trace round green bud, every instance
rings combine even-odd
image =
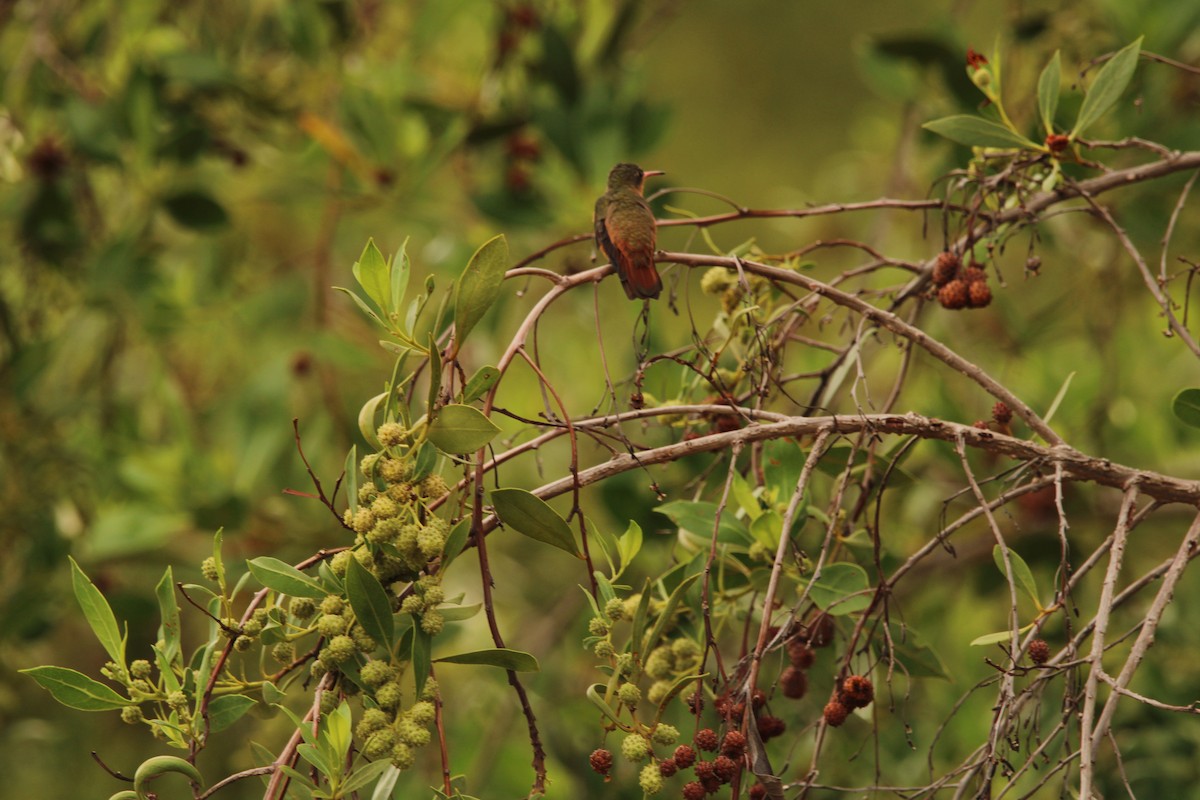
[[[395,501],[385,495],[377,497],[371,504],[371,511],[376,516],[377,521],[395,517],[399,512],[399,506]]]
[[[641,698],[641,692],[638,686],[632,683],[623,683],[618,690],[618,696],[622,703],[631,709],[636,707]]]
[[[435,607],[441,604],[445,598],[443,586],[435,585],[428,588],[424,594],[424,600],[427,607]]]
[[[405,441],[408,432],[403,426],[395,422],[386,422],[379,426],[376,432],[379,441],[385,447],[393,447],[401,444]]]
[[[128,678],[125,668],[109,660],[100,670],[101,674],[113,681],[120,683],[124,683]]]
[[[122,709],[120,714],[122,721],[128,724],[136,724],[144,720],[144,716],[142,710],[139,706],[127,706]]]
[[[290,664],[295,658],[295,645],[291,642],[283,641],[277,643],[272,647],[271,654],[273,659],[281,664]]]
[[[404,771],[410,769],[415,764],[415,757],[410,747],[401,742],[397,742],[393,749],[391,757],[391,764],[399,770]]]
[[[390,485],[385,494],[402,507],[411,505],[416,499],[416,495],[411,484],[401,481]]]
[[[142,679],[133,679],[130,683],[130,687],[135,691],[144,694],[152,694],[153,688],[149,681]]]
[[[235,638],[238,634],[240,623],[238,619],[231,617],[221,618],[219,629],[220,634],[226,638]]]
[[[403,599],[400,608],[401,612],[417,616],[421,615],[425,609],[425,601],[422,596],[415,594],[410,594]]]
[[[613,598],[606,603],[604,610],[604,614],[613,622],[617,622],[625,617],[625,613],[624,602],[618,598]]]
[[[594,654],[599,658],[611,658],[615,652],[611,639],[605,638],[596,642],[593,649]]]
[[[608,634],[610,630],[609,622],[599,617],[595,617],[590,620],[588,630],[594,636],[604,636]]]
[[[390,755],[397,741],[397,734],[390,728],[385,727],[372,733],[366,740],[363,746],[363,754],[369,759],[378,759]]]
[[[242,626],[242,631],[243,635],[253,638],[261,634],[263,627],[262,623],[253,618],[246,621]]]
[[[346,573],[348,561],[352,558],[351,551],[344,550],[335,554],[329,561],[331,571],[336,575],[343,578]]]
[[[364,654],[372,654],[377,648],[377,642],[360,627],[356,626],[352,630],[350,634],[358,651]]]
[[[678,729],[671,725],[659,722],[652,732],[651,737],[654,742],[661,745],[670,745],[675,743],[679,737],[679,733]]]
[[[325,662],[321,661],[319,655],[317,660],[312,661],[309,669],[311,678],[314,680],[318,680],[328,673],[328,666]]]
[[[398,517],[392,517],[379,520],[373,528],[365,536],[366,541],[377,546],[388,544],[395,544],[398,540],[403,524]]]
[[[444,545],[444,536],[438,531],[432,527],[426,526],[420,530],[417,536],[417,547],[423,557],[427,560],[431,560],[441,553]]]
[[[351,528],[357,533],[364,534],[375,524],[375,515],[367,508],[360,507],[354,515],[351,524]]]
[[[436,679],[430,678],[427,679],[423,690],[421,693],[421,699],[427,701],[434,701],[439,695],[439,686]]]
[[[144,659],[138,659],[130,663],[129,672],[134,678],[147,678],[151,675],[152,667],[149,661]]]
[[[320,714],[327,714],[332,713],[340,705],[340,701],[337,692],[333,691],[326,691],[321,694],[320,705]]]
[[[359,504],[368,506],[380,495],[373,483],[369,483],[360,487],[358,491],[358,496]]]
[[[204,559],[201,564],[201,573],[204,578],[212,582],[217,582],[220,576],[220,572],[215,557],[209,556]]]
[[[254,641],[250,636],[240,635],[234,639],[234,649],[238,652],[247,652],[252,646]]]
[[[370,453],[365,455],[360,459],[359,466],[364,476],[371,477],[380,458],[380,453]]]
[[[664,780],[659,767],[657,764],[647,764],[641,770],[639,776],[639,784],[641,788],[646,795],[651,795],[656,794],[663,788]]]
[[[170,693],[166,700],[168,707],[177,710],[188,705],[188,697],[184,692],[176,690]]]
[[[360,677],[363,684],[372,688],[379,687],[395,678],[395,669],[389,664],[380,660],[371,660],[364,664],[360,672]]]
[[[399,707],[402,701],[402,691],[399,683],[393,680],[378,688],[375,693],[375,699],[377,704],[383,709],[389,711],[393,711]]]
[[[270,609],[263,607],[258,607],[253,613],[251,619],[256,622],[261,626],[265,627],[268,623],[270,619]]]
[[[623,676],[627,676],[633,672],[635,664],[632,654],[628,653],[620,653],[616,659],[616,668],[618,673]]]
[[[419,489],[420,494],[427,498],[437,498],[449,493],[449,487],[444,478],[440,475],[430,475],[421,482]]]
[[[672,685],[671,681],[665,680],[658,680],[653,683],[646,692],[646,698],[648,702],[654,705],[660,704],[666,697]]]
[[[640,734],[634,733],[624,737],[621,744],[621,754],[628,760],[636,763],[644,760],[651,754],[651,747],[649,741]]]
[[[317,607],[315,601],[310,598],[294,598],[290,601],[289,608],[290,613],[300,620],[306,620],[310,618],[315,614]]]
[[[711,267],[702,275],[700,286],[702,292],[711,295],[719,295],[737,285],[738,280],[737,273],[723,267]]]
[[[345,600],[342,596],[333,594],[327,594],[322,600],[320,604],[320,610],[322,614],[341,614],[346,606]]]
[[[353,528],[354,512],[348,508],[343,512],[342,519],[343,525],[347,528]]]
[[[646,674],[656,680],[663,680],[673,674],[675,661],[671,648],[665,644],[656,648],[647,656],[644,667]]]
[[[422,631],[429,635],[434,636],[442,632],[444,625],[444,618],[442,614],[435,609],[426,609],[421,618],[420,624]]]
[[[381,460],[378,467],[378,473],[388,484],[394,484],[405,480],[411,473],[411,465],[406,461],[400,459],[388,457]]]
[[[339,614],[324,614],[318,619],[317,626],[317,631],[322,637],[330,638],[344,633],[346,626],[346,619]]]
[[[431,741],[431,734],[428,729],[418,724],[409,717],[405,717],[398,720],[396,724],[396,731],[400,740],[411,747],[423,747]]]
[[[671,644],[671,653],[677,661],[689,662],[699,658],[702,651],[700,646],[696,641],[685,637],[676,639]]]
[[[355,654],[357,649],[354,644],[353,640],[348,636],[344,635],[340,635],[332,638],[328,643],[326,649],[335,663],[342,663],[352,658]]]
[[[426,700],[422,700],[415,703],[407,712],[407,716],[417,724],[423,726],[427,726],[434,722],[436,715],[436,709],[434,703]]]
[[[355,734],[360,739],[365,740],[373,733],[384,728],[388,727],[391,721],[387,713],[380,709],[376,708],[365,709],[362,717],[355,728]]]

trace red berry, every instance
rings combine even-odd
[[[682,744],[676,748],[673,758],[678,768],[685,769],[690,767],[696,762],[696,752],[690,745]]]
[[[1046,663],[1050,656],[1050,648],[1047,642],[1041,639],[1038,639],[1031,642],[1028,648],[1028,655],[1033,663],[1039,665]]]
[[[664,759],[658,763],[660,774],[665,778],[669,778],[676,774],[678,767],[677,762],[673,759]]]
[[[957,255],[949,251],[941,253],[937,258],[932,273],[932,279],[934,284],[939,287],[944,286],[958,276],[961,266],[961,262]]]
[[[763,800],[767,795],[766,787],[762,783],[757,783],[751,787],[748,794],[749,800]]]
[[[815,653],[806,643],[797,638],[788,641],[787,648],[788,657],[793,666],[803,670],[811,667],[815,659]]]
[[[809,638],[809,643],[811,647],[820,648],[827,646],[833,642],[835,628],[833,620],[831,616],[827,614],[821,614],[814,621],[810,627]]]
[[[693,781],[684,785],[682,792],[684,800],[703,800],[707,793],[704,787],[700,782]]]
[[[710,752],[717,750],[718,746],[718,737],[712,729],[707,728],[699,731],[694,738],[694,742],[697,748],[703,751]]]
[[[694,767],[696,778],[703,782],[715,776],[715,764],[711,761],[699,760]]]
[[[872,682],[867,677],[853,675],[846,678],[842,684],[841,691],[842,701],[852,709],[865,707],[873,701],[874,691]]]
[[[762,689],[755,689],[752,695],[752,703],[754,710],[759,710],[765,704],[767,699],[766,694]]]
[[[783,695],[788,698],[795,699],[801,699],[805,694],[807,689],[808,683],[807,677],[804,671],[794,666],[789,666],[783,672],[780,677],[780,684]]]
[[[941,288],[938,293],[938,301],[944,308],[952,310],[962,309],[968,305],[970,297],[967,283],[960,279],[954,279]]]
[[[992,299],[992,294],[990,289],[985,281],[977,281],[969,284],[968,288],[969,304],[972,308],[980,308],[988,306]]]
[[[733,759],[739,758],[744,754],[747,742],[746,738],[740,731],[732,730],[724,735],[721,745],[721,753]]]
[[[1053,153],[1057,154],[1066,149],[1070,141],[1068,136],[1060,134],[1051,134],[1046,137],[1045,142],[1046,147]]]
[[[965,270],[962,275],[962,279],[969,284],[986,281],[986,273],[978,264],[973,264]]]
[[[592,768],[598,773],[602,775],[607,775],[613,766],[613,755],[608,749],[600,748],[592,752],[589,759]]]
[[[712,762],[714,766],[713,773],[723,784],[731,782],[738,769],[737,764],[734,760],[724,755],[720,755]]]
[[[999,424],[1005,425],[1012,421],[1013,411],[1002,401],[997,401],[994,405],[992,411],[993,420]]]
[[[826,723],[832,727],[840,727],[846,720],[850,710],[848,707],[838,700],[833,700],[826,705],[823,712],[823,716]]]
[[[781,719],[777,717],[767,715],[758,718],[758,729],[760,737],[765,741],[783,734],[786,730],[786,723]]]

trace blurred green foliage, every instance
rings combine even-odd
[[[1019,125],[1037,126],[1036,78],[1053,51],[1062,50],[1065,89],[1091,59],[1145,34],[1145,49],[1194,64],[1200,56],[1200,8],[1168,0],[1108,0],[1086,8],[1056,1],[949,12],[933,1],[910,8],[875,2],[872,17],[774,4],[546,2],[201,2],[21,0],[0,6],[0,175],[4,180],[0,281],[0,592],[0,760],[14,795],[69,796],[93,746],[116,768],[145,756],[145,742],[110,719],[59,710],[13,668],[51,662],[93,672],[104,656],[81,637],[65,556],[74,552],[142,641],[153,638],[151,586],[167,562],[194,572],[220,526],[234,554],[300,556],[324,545],[330,521],[319,505],[280,492],[309,489],[289,420],[298,417],[307,458],[330,484],[355,438],[356,409],[379,390],[389,361],[349,302],[331,292],[371,234],[391,253],[409,236],[416,282],[431,274],[442,292],[478,244],[503,229],[516,256],[589,228],[590,207],[612,162],[635,158],[668,171],[671,183],[715,189],[757,207],[925,194],[938,176],[965,163],[968,154],[919,131],[920,121],[976,110],[979,99],[961,69],[966,46],[991,53],[996,30],[1005,44],[1006,96]],[[1141,283],[1108,231],[1062,218],[1040,228],[1041,276],[1026,275],[1020,246],[998,256],[1008,286],[987,315],[933,317],[927,328],[1044,411],[1071,374],[1075,375],[1053,425],[1081,450],[1179,475],[1196,474],[1195,435],[1171,417],[1170,398],[1194,379],[1194,362],[1168,338]],[[552,796],[635,796],[628,776],[607,788],[585,766],[598,735],[581,689],[592,665],[579,648],[582,598],[572,581],[553,581],[555,556],[500,547],[495,557],[522,640],[580,655],[529,680],[551,750]],[[1004,624],[1002,609],[988,603],[1000,583],[987,546],[944,562],[961,581],[928,581],[923,594],[903,597],[906,620],[936,647],[955,678],[880,714],[880,759],[921,783],[925,752],[940,722],[924,713],[991,674],[967,642]],[[528,743],[505,685],[466,677],[451,736],[463,771],[504,797],[528,788]],[[1142,135],[1174,148],[1200,148],[1198,76],[1143,62],[1125,103],[1092,136]],[[916,259],[941,249],[940,234],[884,217],[742,223],[712,233],[727,250],[752,236],[766,249],[850,236]],[[1119,723],[1147,733],[1125,754],[1125,768],[1146,796],[1177,796],[1191,770],[1185,725],[1134,705]],[[894,554],[925,540],[958,475],[953,453],[924,447],[905,466],[925,479],[888,500]],[[569,345],[595,338],[589,298],[564,310],[543,363],[581,406],[603,395],[601,375]],[[963,422],[988,414],[979,392],[917,358],[901,406]],[[1161,636],[1140,688],[1167,702],[1187,703],[1195,637],[1177,628]],[[1122,223],[1152,253],[1186,178],[1180,176],[1121,195]],[[633,516],[648,531],[668,527],[638,477],[625,474],[593,493],[617,527]],[[1049,581],[1058,557],[1052,509],[1031,502],[1017,521],[1020,551],[1042,581]],[[1075,533],[1094,544],[1111,528],[1112,497],[1083,486],[1067,496]],[[941,740],[975,742],[990,721],[987,697],[978,694],[952,719]],[[652,335],[659,350],[689,342],[688,320],[669,318],[664,305]],[[612,315],[607,346],[629,348],[632,313]],[[216,763],[246,767],[250,756],[228,742],[206,756]],[[1197,230],[1181,224],[1171,253],[1196,256]],[[503,332],[518,313],[509,297],[483,327]],[[681,486],[700,465],[681,461],[659,482]],[[829,252],[816,267],[831,276],[853,262]],[[581,248],[546,265],[564,271],[586,263]],[[1147,529],[1138,566],[1164,557]],[[700,214],[726,206],[689,195],[687,208]],[[669,231],[661,246],[683,247],[691,234]],[[815,686],[802,709],[811,713],[829,686]],[[666,558],[672,543],[651,537],[647,550]],[[1181,608],[1198,598],[1194,580],[1176,598]],[[669,397],[678,379],[660,374],[657,393]],[[1073,116],[1081,94],[1067,91],[1061,112]],[[263,739],[286,720],[264,720]],[[849,760],[862,740],[840,742]],[[226,796],[256,796],[249,784]],[[547,455],[547,474],[565,462]]]

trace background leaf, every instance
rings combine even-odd
[[[110,688],[74,670],[52,666],[41,666],[19,671],[23,674],[28,675],[49,692],[61,704],[81,711],[105,711],[123,708],[133,704]]]
[[[1014,148],[1035,149],[1038,145],[1015,133],[1003,125],[980,117],[967,115],[956,115],[925,123],[922,127],[960,144],[975,147]]]
[[[462,653],[438,658],[433,661],[440,663],[484,665],[497,667],[518,672],[536,672],[540,669],[537,659],[528,653],[504,648],[493,648]]]
[[[1047,134],[1054,133],[1053,123],[1059,101],[1061,77],[1061,58],[1060,51],[1056,51],[1054,55],[1040,74],[1037,89],[1039,113]]]
[[[455,351],[460,348],[470,332],[497,298],[509,260],[507,240],[502,234],[487,241],[475,252],[456,285],[455,298]]]
[[[1128,85],[1136,69],[1141,43],[1144,37],[1139,38],[1119,51],[1101,68],[1086,93],[1071,134],[1072,138],[1082,136],[1085,131],[1115,104]]]
[[[515,488],[494,489],[490,494],[490,498],[501,521],[508,527],[528,537],[561,549],[575,556],[579,555],[571,529],[563,518],[542,500],[526,490]]]
[[[73,558],[68,557],[71,566],[72,582],[76,598],[88,622],[101,644],[114,662],[125,667],[125,642],[111,608],[103,595],[83,572]]]
[[[1187,388],[1178,392],[1173,399],[1172,404],[1173,413],[1181,422],[1192,427],[1200,428],[1200,388]]]

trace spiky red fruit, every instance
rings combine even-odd
[[[1047,642],[1041,639],[1038,639],[1031,642],[1028,648],[1028,655],[1033,663],[1039,665],[1046,663],[1050,656],[1050,648]]]
[[[760,737],[765,741],[783,734],[786,730],[786,723],[781,719],[777,717],[767,715],[758,718],[758,729]]]
[[[997,401],[994,405],[992,411],[992,419],[999,424],[1005,425],[1012,421],[1013,411],[1002,401]]]
[[[954,279],[941,288],[938,293],[938,301],[945,308],[952,310],[958,310],[966,307],[970,300],[969,290],[966,282],[960,279]]]
[[[797,639],[791,639],[787,645],[787,654],[792,665],[802,670],[811,667],[815,659],[815,653],[806,643]]]
[[[684,785],[682,792],[684,800],[704,800],[707,793],[703,785],[697,781],[693,781]]]
[[[780,677],[780,685],[782,693],[786,698],[799,699],[805,695],[808,685],[808,680],[804,671],[794,666],[789,666],[782,673]]]
[[[961,262],[958,256],[949,251],[938,254],[931,276],[934,284],[938,287],[942,287],[958,276],[961,266]]]
[[[677,762],[673,759],[663,759],[658,765],[660,774],[665,778],[669,778],[676,774],[678,767]]]
[[[734,759],[738,759],[744,754],[747,742],[746,738],[740,731],[732,730],[724,735],[721,745],[721,750],[722,754]]]
[[[846,678],[842,683],[841,694],[843,702],[851,708],[861,708],[870,704],[875,696],[872,682],[864,676],[853,675]]]
[[[690,746],[685,744],[680,744],[676,749],[673,755],[673,760],[680,769],[685,769],[690,767],[695,763],[697,755],[694,749]]]
[[[713,773],[723,784],[731,782],[737,771],[737,763],[732,759],[724,755],[719,755],[713,762]]]
[[[989,287],[985,281],[977,281],[969,284],[968,288],[969,304],[972,308],[980,308],[988,306],[992,299],[992,293]]]
[[[833,700],[826,705],[823,711],[823,716],[826,723],[832,727],[840,727],[846,720],[850,710],[845,704],[837,700]]]
[[[602,748],[593,751],[589,758],[590,765],[597,773],[607,776],[613,765],[613,755],[609,750]]]
[[[749,800],[764,800],[768,794],[766,788],[762,783],[757,783],[751,787],[748,794]]]
[[[703,751],[710,752],[717,750],[719,742],[716,733],[711,729],[708,728],[698,731],[694,738],[694,743],[697,748]]]

